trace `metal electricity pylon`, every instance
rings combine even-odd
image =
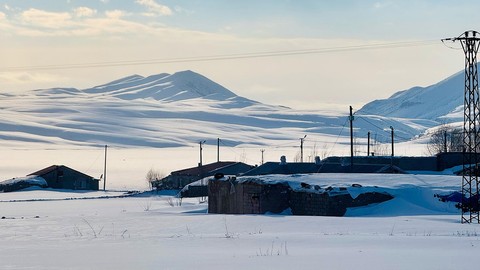
[[[462,215],[461,223],[471,223],[475,222],[480,223],[479,214],[480,210],[479,203],[479,183],[477,174],[479,173],[478,167],[479,160],[478,155],[480,143],[479,135],[480,121],[480,104],[477,65],[476,57],[480,44],[480,33],[473,31],[466,31],[458,37],[443,39],[442,41],[460,42],[465,55],[465,78],[464,101],[463,149],[463,166],[462,189],[462,199],[461,203]]]

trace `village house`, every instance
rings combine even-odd
[[[46,180],[48,188],[61,189],[86,190],[99,190],[99,182],[100,180],[93,177],[85,174],[63,165],[53,165],[48,167],[30,174],[27,176],[37,176],[42,178]]]
[[[396,166],[390,164],[390,159],[375,163],[360,163],[355,156],[354,161],[354,165],[350,167],[350,158],[328,158],[321,161],[319,157],[315,157],[315,162],[297,162],[289,163],[283,155],[279,162],[267,162],[241,175],[244,176],[251,176],[275,174],[300,174],[323,173],[404,173],[404,171]]]
[[[152,182],[152,187],[158,190],[173,189],[181,189],[187,185],[191,183],[199,180],[203,178],[212,176],[218,173],[226,175],[238,175],[250,170],[255,167],[241,162],[221,161],[217,162],[208,164],[189,168],[171,172],[169,176]]]

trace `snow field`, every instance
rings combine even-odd
[[[0,202],[0,226],[0,257],[3,269],[209,269],[325,269],[456,269],[470,266],[470,259],[480,251],[480,237],[478,224],[460,224],[458,213],[430,214],[426,208],[412,216],[392,216],[397,208],[406,207],[394,199],[380,217],[318,217],[275,215],[226,215],[206,214],[207,205],[196,199],[184,199],[180,207],[178,199],[165,195],[147,195],[124,198],[54,201]],[[15,193],[22,197],[37,196],[49,197],[52,192],[35,190]],[[63,196],[67,198],[72,196],[67,193]]]

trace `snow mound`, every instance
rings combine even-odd
[[[23,177],[15,178],[7,180],[0,182],[0,191],[5,192],[10,192],[19,190],[31,187],[41,187],[43,188],[48,186],[46,180],[41,177],[37,176],[26,176],[28,177]]]

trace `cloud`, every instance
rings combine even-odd
[[[110,10],[105,12],[106,17],[112,19],[119,19],[127,15],[128,14],[124,11],[120,10]]]
[[[78,18],[85,17],[90,17],[94,16],[97,12],[97,10],[86,7],[78,7],[73,10],[75,17],[80,17]]]
[[[0,78],[4,83],[9,84],[20,84],[39,83],[43,83],[56,82],[65,78],[57,75],[47,73],[25,72],[0,72]]]
[[[14,16],[10,16],[0,11],[0,28],[6,35],[15,36],[42,37],[94,37],[102,36],[115,38],[128,36],[133,34],[144,33],[149,34],[155,32],[158,26],[151,26],[135,21],[124,19],[131,14],[121,10],[109,10],[102,14],[98,14],[97,10],[87,7],[78,7],[68,12],[54,12],[30,8]]]
[[[136,0],[136,4],[137,3],[146,7],[148,7],[147,8],[149,12],[148,13],[144,13],[145,16],[169,16],[173,14],[172,10],[167,6],[158,3],[153,0]]]
[[[21,13],[20,17],[23,24],[27,24],[36,27],[48,28],[55,29],[59,29],[70,25],[72,17],[68,12],[50,12],[31,8]]]
[[[130,37],[133,35],[142,35],[161,34],[168,30],[168,28],[155,22],[151,23],[135,20],[135,16],[127,11],[118,9],[108,10],[101,13],[97,10],[86,6],[74,7],[69,11],[61,11],[57,12],[32,8],[10,15],[0,11],[0,28],[6,36],[51,37],[98,37],[103,36],[107,38],[121,38]],[[160,5],[153,1],[143,0],[136,0],[139,2],[165,14],[169,12],[167,7]]]

